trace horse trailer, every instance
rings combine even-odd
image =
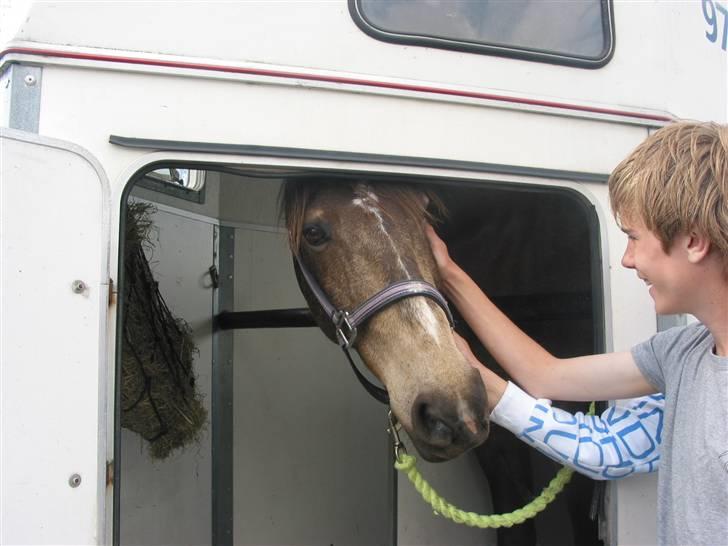
[[[35,2],[0,55],[2,106],[2,221],[1,506],[0,544],[402,544],[653,544],[656,540],[656,475],[633,476],[602,484],[580,477],[520,536],[460,526],[435,515],[394,467],[385,408],[368,397],[337,350],[316,328],[272,321],[278,310],[305,308],[278,211],[278,189],[289,178],[320,176],[423,187],[439,195],[448,210],[439,227],[452,252],[517,323],[557,355],[624,349],[689,316],[658,316],[640,280],[619,265],[625,239],[610,214],[606,184],[610,171],[652,131],[677,119],[728,120],[728,5],[724,0],[635,2],[616,0],[546,2],[354,0],[262,1],[241,2]],[[541,488],[557,467],[531,451],[480,458],[472,451],[444,464],[421,464],[422,472],[447,499],[468,510],[489,514],[501,502],[499,490]],[[177,334],[190,362],[174,388],[195,393],[196,417],[163,396],[143,366],[130,388],[126,366],[138,361],[144,334],[154,343]],[[185,446],[162,449],[157,441],[171,429],[164,410],[194,427]],[[132,290],[132,228],[140,228],[140,268],[146,267],[147,296]],[[497,485],[483,466],[502,476],[527,469],[527,483]],[[144,403],[151,413],[138,416],[137,430],[127,421]],[[159,332],[142,321],[167,317]],[[135,304],[141,322],[130,334]],[[231,327],[219,317],[244,317]]]

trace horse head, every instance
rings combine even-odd
[[[336,308],[350,311],[386,287],[403,280],[422,280],[436,286],[438,282],[437,270],[423,227],[431,218],[426,209],[434,196],[407,186],[316,178],[290,180],[282,187],[281,204],[286,220],[292,251],[311,273]],[[378,311],[359,328],[354,346],[365,364],[387,389],[391,408],[421,455],[428,461],[446,461],[485,441],[489,428],[485,390],[479,377],[456,347],[450,324],[444,310],[429,298],[417,296],[400,300]],[[331,340],[336,340],[334,325],[299,274],[299,284],[318,325]]]

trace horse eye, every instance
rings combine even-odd
[[[304,226],[303,235],[307,243],[313,246],[320,246],[327,242],[330,237],[328,228],[320,224],[313,224]]]

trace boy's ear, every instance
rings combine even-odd
[[[688,235],[686,246],[687,256],[690,263],[699,263],[709,254],[711,247],[711,242],[709,238],[702,233],[691,231]]]

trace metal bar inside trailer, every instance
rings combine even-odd
[[[272,328],[311,327],[316,325],[308,308],[295,308],[291,309],[282,309],[236,312],[222,312],[216,318],[216,325],[220,330],[241,329]]]

